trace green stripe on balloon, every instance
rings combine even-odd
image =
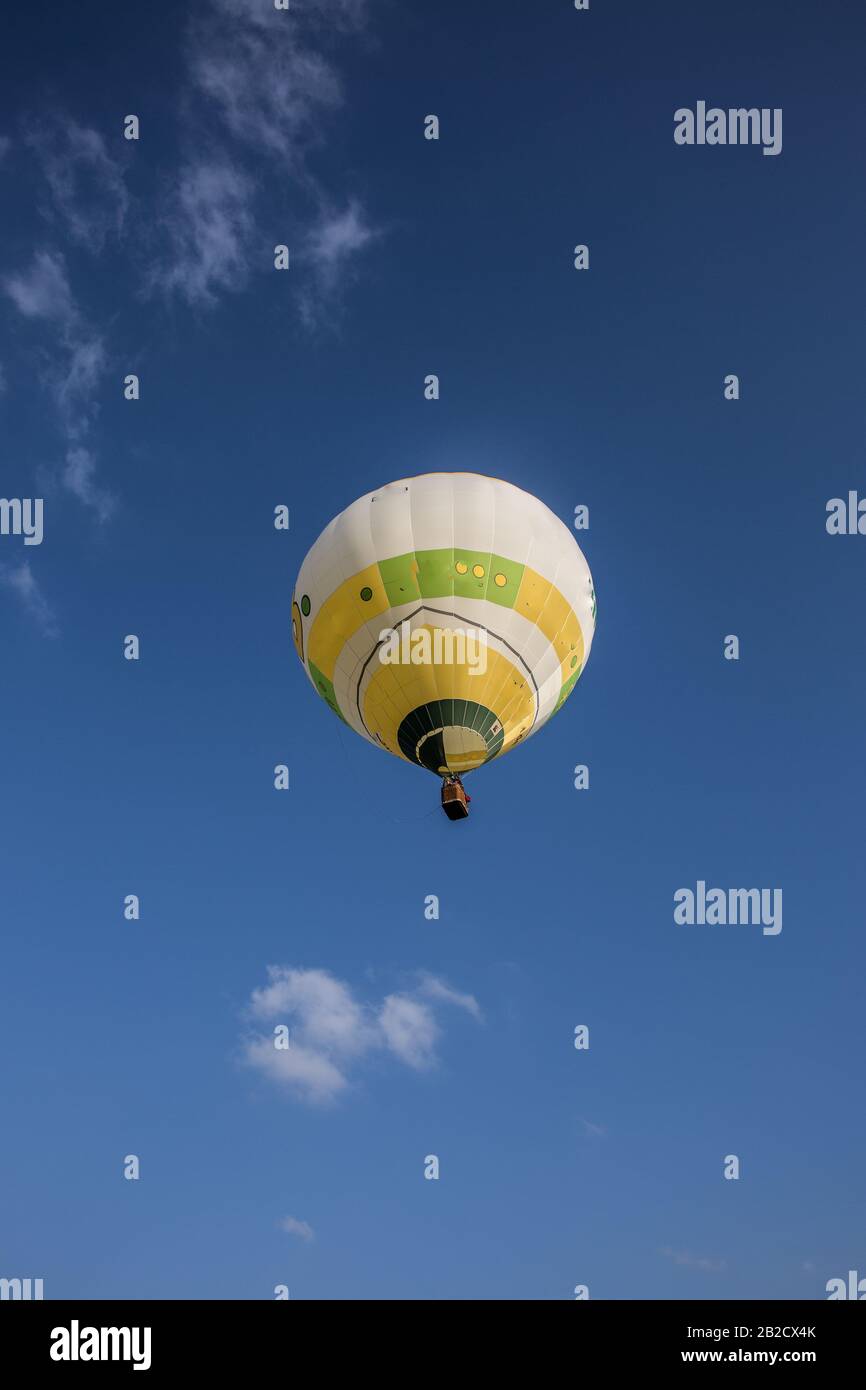
[[[378,562],[380,573],[390,606],[395,607],[415,600],[451,597],[488,600],[508,608],[513,608],[526,566],[494,553],[460,548],[442,548],[410,552]]]
[[[310,661],[309,669],[314,681],[316,688],[321,696],[333,711],[344,722],[348,724],[340,709],[332,682]]]

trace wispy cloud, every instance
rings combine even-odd
[[[474,996],[456,991],[439,978],[426,972],[421,972],[419,979],[418,992],[429,998],[456,1006],[461,1008],[480,1021],[482,1016],[480,1008]]]
[[[278,163],[298,169],[309,143],[319,134],[317,122],[323,112],[338,105],[343,97],[338,76],[326,59],[308,41],[302,15],[278,10],[266,0],[215,0],[201,7],[190,28],[188,57],[191,81],[230,136],[259,154],[268,154]]]
[[[333,300],[355,277],[357,255],[383,234],[372,227],[359,203],[353,200],[341,211],[322,209],[306,235],[301,254],[311,273],[305,280],[299,295],[301,316],[307,327],[317,327],[328,317]]]
[[[369,0],[292,0],[291,8],[280,12],[280,23],[296,22],[299,16],[308,21],[316,21],[330,30],[359,28],[366,20],[369,9]],[[273,0],[213,0],[215,7],[229,15],[242,16],[264,27],[269,27],[272,23]]]
[[[101,251],[108,237],[122,233],[129,203],[121,162],[109,153],[103,136],[95,130],[81,125],[69,117],[58,114],[33,124],[25,132],[24,143],[36,156],[45,179],[48,197],[44,210],[49,219],[57,222],[74,241],[94,252]]]
[[[97,485],[95,480],[96,462],[92,454],[87,448],[77,445],[68,450],[61,474],[62,485],[83,504],[93,510],[100,522],[106,522],[114,512],[115,502],[113,496]]]
[[[4,277],[3,288],[21,314],[27,318],[52,320],[66,325],[75,319],[76,313],[62,255],[41,250],[36,253],[28,270]]]
[[[659,1253],[665,1257],[673,1261],[676,1265],[705,1272],[722,1272],[726,1267],[726,1261],[718,1259],[694,1256],[689,1251],[677,1251],[665,1246]]]
[[[198,7],[188,30],[186,52],[189,81],[183,100],[189,137],[185,161],[169,187],[157,222],[161,244],[147,275],[147,286],[193,305],[212,307],[223,294],[243,289],[255,267],[270,268],[273,245],[290,237],[287,225],[264,231],[263,198],[275,186],[293,193],[291,237],[300,316],[307,325],[319,325],[340,298],[357,257],[377,236],[357,198],[336,209],[311,171],[309,155],[325,139],[325,120],[345,102],[340,77],[323,49],[335,30],[358,28],[366,19],[366,0],[343,0],[325,5],[313,0],[298,9],[276,10],[270,0],[209,0]]]
[[[327,194],[310,168],[311,154],[326,139],[327,121],[346,101],[341,81],[328,50],[336,37],[364,27],[368,0],[308,0],[284,12],[269,0],[203,0],[195,6],[183,40],[187,79],[178,107],[184,130],[184,157],[169,175],[145,234],[129,215],[131,197],[124,178],[125,146],[64,114],[29,116],[22,121],[20,146],[29,153],[42,176],[41,212],[69,246],[99,254],[110,239],[132,233],[147,290],[206,309],[245,286],[255,268],[271,271],[274,244],[288,240],[292,254],[292,274],[301,321],[315,328],[329,321],[354,275],[355,262],[379,235],[357,198]],[[92,326],[74,298],[63,253],[52,248],[36,250],[29,265],[2,277],[0,287],[25,321],[43,328],[42,379],[57,409],[65,436],[64,459],[57,472],[61,486],[104,523],[116,507],[115,497],[101,485],[92,435],[99,408],[98,389],[108,370],[105,334]],[[0,160],[12,146],[11,138],[0,134]],[[275,206],[283,196],[292,209]]]
[[[166,254],[150,268],[149,285],[177,295],[191,305],[214,305],[220,292],[240,290],[246,284],[249,274],[255,228],[252,206],[254,186],[252,179],[225,158],[190,163],[181,170],[161,215],[161,225],[166,244]]]
[[[103,339],[89,330],[85,324],[81,323],[68,335],[64,344],[66,351],[54,370],[49,375],[49,382],[54,398],[71,438],[77,438],[88,429],[94,411],[93,394],[106,369],[106,353]]]
[[[107,369],[104,339],[90,327],[74,300],[68,280],[64,258],[58,253],[39,251],[25,270],[5,277],[2,282],[2,289],[25,319],[50,326],[50,333],[43,346],[44,382],[58,412],[66,440],[65,461],[60,474],[62,485],[94,513],[100,522],[107,520],[114,508],[114,498],[96,482],[96,460],[92,450],[84,444],[98,412],[96,390]]]
[[[416,1071],[435,1066],[441,1031],[432,1002],[458,1006],[478,1020],[482,1014],[473,996],[460,993],[433,975],[424,974],[415,988],[389,994],[379,1003],[366,1003],[356,998],[350,986],[324,970],[273,966],[268,968],[268,984],[252,993],[248,1014],[258,1023],[286,1024],[290,1031],[290,1047],[276,1048],[273,1034],[256,1034],[244,1040],[244,1061],[301,1099],[313,1103],[331,1102],[347,1089],[353,1069],[368,1054],[382,1049]]]
[[[39,250],[25,269],[5,276],[1,287],[23,317],[48,329],[40,351],[43,382],[57,410],[65,437],[65,458],[59,469],[60,484],[104,523],[115,508],[115,498],[97,482],[97,459],[87,441],[98,412],[97,389],[107,370],[105,337],[91,326],[72,295],[64,256],[56,250]],[[109,154],[103,135],[67,117],[57,115],[27,124],[23,139],[43,174],[48,197],[42,211],[69,239],[98,254],[109,236],[122,233],[129,202],[120,162]]]
[[[352,254],[364,248],[377,234],[367,223],[364,215],[357,202],[352,202],[344,211],[323,213],[308,235],[308,251],[311,259],[326,277],[336,274]]]
[[[305,1221],[299,1220],[291,1216],[287,1216],[280,1219],[277,1224],[279,1228],[288,1234],[297,1236],[306,1242],[311,1242],[314,1238],[314,1232],[311,1226]]]
[[[55,613],[46,599],[38,582],[34,576],[29,561],[23,561],[16,565],[0,566],[0,585],[15,596],[27,614],[46,637],[53,638],[58,635],[58,627]]]
[[[591,1138],[602,1138],[607,1136],[607,1130],[605,1126],[591,1122],[582,1116],[580,1121],[583,1128],[584,1135]]]

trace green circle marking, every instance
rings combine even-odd
[[[373,593],[372,589],[367,585],[360,590],[360,598],[365,602],[372,600]]]
[[[301,601],[300,605],[302,613],[305,617],[310,615],[311,607],[311,603],[308,595],[303,595]]]

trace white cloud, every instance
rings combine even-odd
[[[430,1066],[435,1062],[435,1048],[439,1035],[439,1030],[431,1009],[426,1004],[402,994],[386,996],[379,1014],[379,1023],[387,1045],[393,1053],[409,1066],[420,1070]]]
[[[0,584],[15,595],[25,610],[46,637],[56,637],[58,632],[56,617],[32,572],[29,561],[22,561],[18,566],[0,566]]]
[[[387,995],[378,1005],[358,1001],[349,985],[324,970],[269,966],[267,985],[252,992],[248,1013],[257,1024],[285,1024],[289,1030],[289,1048],[276,1048],[273,1032],[247,1037],[243,1050],[245,1062],[304,1101],[321,1104],[332,1101],[348,1088],[351,1071],[370,1053],[383,1050],[417,1071],[435,1066],[441,1031],[429,1000],[458,1005],[478,1020],[480,1011],[474,997],[457,992],[434,976],[424,974],[417,989]]]
[[[340,1067],[323,1054],[293,1041],[291,1047],[285,1050],[276,1050],[273,1038],[264,1037],[250,1040],[246,1043],[244,1052],[245,1060],[272,1081],[286,1088],[300,1099],[314,1104],[331,1102],[347,1087],[348,1081]]]
[[[280,1229],[291,1235],[296,1235],[304,1241],[309,1242],[314,1239],[314,1232],[310,1225],[305,1221],[299,1220],[291,1216],[287,1216],[280,1219],[277,1224]]]
[[[726,1268],[725,1261],[711,1258],[693,1256],[689,1251],[677,1251],[665,1246],[659,1253],[670,1259],[677,1265],[705,1272],[721,1272]]]
[[[325,971],[271,967],[268,971],[270,982],[265,988],[254,991],[251,1000],[251,1011],[254,1017],[267,1020],[289,1015],[296,1020],[304,1039],[317,1047],[345,1055],[363,1051],[371,1044],[371,1026],[362,1006],[355,1001],[348,986]]]
[[[73,239],[91,251],[100,252],[109,235],[118,235],[122,231],[129,203],[129,199],[120,162],[110,155],[103,136],[95,130],[81,126],[72,119],[57,116],[49,121],[42,121],[27,132],[25,142],[34,152],[41,166],[50,195],[49,216],[58,218]]]

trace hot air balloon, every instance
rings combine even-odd
[[[391,483],[358,499],[331,521],[307,554],[299,572],[292,603],[292,630],[297,653],[314,688],[339,718],[367,741],[442,778],[442,805],[450,819],[466,818],[469,805],[462,777],[534,735],[566,701],[585,667],[595,627],[596,602],[590,569],[570,530],[538,499],[506,481],[471,473],[431,473]]]

